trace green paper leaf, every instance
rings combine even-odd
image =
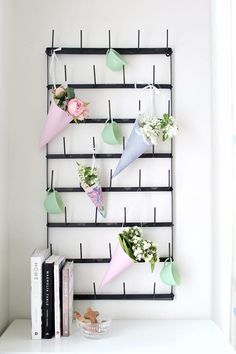
[[[75,95],[74,88],[70,87],[67,87],[66,91],[67,93],[67,99],[69,100],[75,98]]]

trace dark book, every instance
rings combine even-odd
[[[42,270],[42,293],[43,297],[42,302],[43,307],[42,314],[42,338],[47,339],[54,337],[55,330],[54,307],[54,262],[58,261],[59,256],[52,255],[44,262]]]

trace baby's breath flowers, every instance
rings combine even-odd
[[[81,184],[84,189],[95,185],[99,183],[98,171],[96,167],[92,168],[91,166],[82,165],[77,162],[78,168],[78,174],[80,181]]]
[[[128,256],[137,262],[146,262],[150,263],[152,273],[155,267],[156,262],[159,262],[159,256],[156,244],[153,242],[142,238],[142,231],[140,227],[136,226],[132,227],[125,227],[119,235],[119,241],[121,246]]]
[[[162,140],[165,141],[169,138],[171,138],[177,134],[178,129],[175,118],[173,116],[169,116],[166,112],[161,118],[154,117],[150,118],[146,117],[141,117],[139,120],[139,125],[140,131],[145,139],[152,143],[151,144],[155,145],[158,143],[158,139],[161,135]]]

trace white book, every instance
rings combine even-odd
[[[32,339],[42,339],[42,265],[45,260],[50,256],[50,249],[40,249],[36,248],[31,256],[31,314],[31,335]]]
[[[60,338],[61,334],[61,287],[62,267],[64,266],[65,262],[65,258],[64,256],[60,256],[58,260],[54,262],[54,311],[55,331],[55,338]]]

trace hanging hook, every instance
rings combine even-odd
[[[126,294],[126,286],[124,281],[123,283],[123,291],[124,297]]]
[[[54,48],[54,28],[52,31],[52,35],[51,48],[51,56],[53,54]]]
[[[94,81],[94,85],[96,85],[96,69],[94,64],[93,67],[93,71]]]
[[[156,291],[156,282],[154,282],[153,291],[153,295],[155,295]]]
[[[66,141],[64,136],[63,138],[63,150],[65,156],[66,154]]]
[[[139,184],[138,191],[141,191],[141,176],[142,172],[140,168],[139,171]]]
[[[170,103],[171,105],[170,100],[168,100],[168,116],[170,116],[171,109],[170,108]]]
[[[141,109],[141,100],[139,99],[138,108],[140,113]]]
[[[51,185],[50,189],[53,190],[53,182],[54,172],[52,169],[51,174]]]
[[[138,30],[138,50],[140,47],[140,30]]]
[[[50,251],[50,255],[52,255],[53,251],[53,247],[51,242],[49,246]]]
[[[123,152],[125,149],[125,136],[123,136]]]
[[[168,171],[168,188],[170,188],[171,184],[171,177],[170,168]]]
[[[109,122],[111,119],[111,103],[109,98],[108,102],[109,114]]]
[[[123,83],[125,86],[125,80],[126,82],[125,77],[125,65],[123,65]]]
[[[166,33],[166,56],[170,56],[169,51],[169,33],[167,28]]]
[[[154,223],[156,223],[156,207],[154,207]]]
[[[96,284],[97,283],[93,282],[93,288],[95,299],[96,297]]]
[[[109,49],[111,49],[111,32],[109,29],[108,33],[109,41]]]
[[[95,225],[97,222],[97,213],[98,211],[96,207],[95,212]]]
[[[80,47],[82,50],[82,30],[80,30]]]
[[[84,258],[83,257],[82,244],[81,242],[80,244],[80,259]]]
[[[67,224],[67,208],[65,206],[64,210],[65,220],[65,224]]]
[[[126,207],[124,207],[124,222],[123,222],[125,226],[126,222]]]
[[[155,82],[156,74],[155,69],[155,65],[153,65],[153,86],[155,86]]]
[[[65,64],[64,66],[64,74],[65,82],[67,82],[67,69]]]
[[[111,243],[109,243],[109,257],[111,260],[112,256]]]
[[[109,185],[111,189],[112,186],[112,169],[110,169],[110,184]]]

